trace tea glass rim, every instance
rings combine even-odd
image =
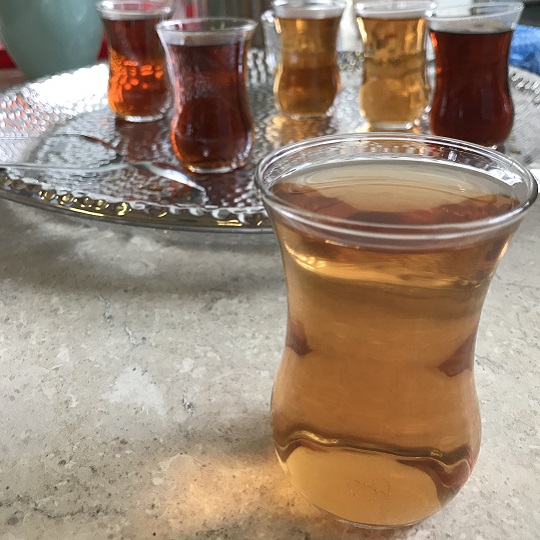
[[[402,242],[415,242],[429,240],[453,240],[490,232],[517,221],[533,204],[538,194],[538,185],[536,179],[527,168],[515,160],[487,147],[450,138],[432,135],[394,133],[390,132],[380,133],[374,132],[360,135],[355,133],[318,137],[287,145],[271,153],[261,160],[255,171],[255,183],[261,193],[264,202],[288,216],[305,224],[313,224],[330,232],[345,234],[373,240],[390,240]],[[477,156],[490,159],[492,163],[497,163],[507,170],[511,168],[527,188],[527,192],[515,208],[498,216],[466,222],[445,224],[425,225],[411,225],[365,222],[323,215],[298,207],[274,194],[265,180],[267,172],[277,163],[311,148],[339,143],[369,143],[379,141],[423,144],[427,149],[431,145],[450,150],[474,152]],[[336,158],[326,160],[324,164],[365,161],[393,158],[409,161],[447,163],[453,160],[425,154],[377,152],[361,151],[354,155],[353,159],[346,160],[344,154],[336,154]],[[481,172],[480,168],[471,165],[470,170]]]
[[[368,15],[375,18],[391,17],[397,15],[401,18],[408,15],[413,16],[424,16],[433,11],[436,7],[436,2],[433,0],[414,0],[410,1],[404,0],[386,0],[382,1],[376,0],[366,0],[355,4],[355,11],[358,16]]]
[[[272,0],[270,9],[274,11],[274,16],[280,18],[288,18],[283,14],[279,14],[280,8],[283,8],[288,11],[287,15],[291,17],[298,18],[307,12],[317,16],[311,18],[323,18],[342,14],[347,4],[346,0],[304,0],[300,3],[296,0]]]
[[[245,18],[221,16],[211,16],[207,17],[179,18],[160,22],[156,25],[156,29],[163,34],[198,36],[202,37],[216,35],[235,35],[239,33],[251,31],[255,29],[258,23],[254,20],[249,18]],[[217,28],[191,29],[186,26],[200,24],[202,23],[221,25],[225,24],[228,27]],[[187,27],[182,28],[183,24]]]
[[[502,16],[508,16],[512,15],[516,17],[515,24],[517,24],[517,19],[525,7],[524,3],[520,1],[508,1],[488,0],[486,1],[472,4],[464,3],[459,4],[448,7],[436,7],[427,17],[427,21],[446,22],[455,22],[465,19],[469,22],[473,22],[488,20],[492,18],[499,18]],[[489,12],[471,14],[470,10],[481,11],[486,8],[489,8]],[[460,14],[457,14],[458,10],[462,10]]]
[[[101,0],[96,5],[97,11],[103,16],[113,16],[119,19],[127,19],[143,15],[168,15],[173,13],[174,7],[170,0]],[[137,9],[136,6],[145,6],[145,9]],[[122,8],[130,6],[128,10]]]
[[[347,2],[346,0],[301,0],[301,4],[298,0],[272,0],[270,9],[275,9],[276,6],[286,5],[291,4],[290,7],[295,8],[301,9],[311,5],[316,6],[324,6],[330,8],[334,8],[338,7],[345,6]]]

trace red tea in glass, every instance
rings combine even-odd
[[[497,146],[503,144],[511,132],[514,116],[514,109],[508,81],[508,66],[510,45],[514,28],[522,9],[522,3],[491,2],[450,10],[437,10],[428,18],[432,42],[434,46],[436,59],[436,81],[430,116],[431,131],[435,134],[456,138],[488,146]]]
[[[254,142],[254,128],[248,100],[246,84],[247,54],[250,42],[256,23],[248,19],[208,18],[171,21],[158,25],[158,31],[166,48],[174,93],[174,113],[171,124],[171,142],[176,155],[183,164],[194,172],[226,172],[244,165],[250,153]]]
[[[111,109],[119,116],[129,121],[138,122],[152,121],[162,118],[170,103],[170,88],[167,74],[165,54],[155,28],[158,23],[170,16],[172,10],[171,6],[162,2],[127,2],[105,1],[98,5],[107,36],[108,44],[110,72],[108,86],[108,99]]]

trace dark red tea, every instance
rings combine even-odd
[[[502,144],[510,133],[513,124],[514,110],[508,83],[508,61],[512,30],[484,25],[466,33],[431,30],[431,37],[436,53],[437,76],[430,117],[431,130],[435,134],[459,139],[488,146]]]
[[[169,44],[169,53],[175,80],[175,113],[171,126],[171,139],[174,150],[181,162],[197,172],[227,170],[243,165],[249,154],[254,140],[253,123],[248,103],[245,81],[246,57],[248,44],[243,40],[233,42],[206,44]]]

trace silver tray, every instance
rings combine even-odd
[[[333,115],[321,120],[296,121],[285,118],[275,110],[272,92],[273,75],[266,65],[262,50],[252,50],[249,57],[249,93],[256,129],[256,143],[250,162],[242,169],[222,175],[197,175],[185,172],[207,190],[208,200],[203,204],[194,201],[190,190],[170,180],[131,169],[105,173],[30,172],[16,169],[0,169],[0,197],[37,207],[115,222],[173,229],[242,232],[264,232],[271,229],[253,181],[254,167],[264,155],[290,142],[320,135],[360,131],[362,123],[357,101],[357,93],[361,78],[361,57],[354,52],[340,55],[343,90],[337,98]],[[116,119],[108,107],[106,97],[108,69],[106,64],[99,64],[12,88],[0,96],[0,161],[30,161],[46,164],[93,167],[106,164],[114,153],[109,149],[69,135],[82,134],[105,140],[128,159],[176,162],[168,137],[168,119],[148,124],[132,124]],[[505,151],[526,165],[540,160],[540,77],[511,67],[510,80],[516,111],[515,125]],[[58,138],[63,139],[62,151],[58,151]]]

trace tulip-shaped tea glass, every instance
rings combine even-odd
[[[295,487],[313,504],[344,521],[367,527],[392,527],[415,523],[440,509],[460,490],[472,472],[480,447],[480,417],[473,373],[474,346],[483,302],[497,265],[522,218],[535,199],[538,188],[530,173],[514,160],[482,147],[440,137],[373,133],[311,139],[278,150],[260,163],[256,178],[280,244],[288,289],[288,325],[283,359],[275,380],[271,412],[276,454]]]
[[[431,131],[438,135],[456,138],[488,146],[499,146],[506,140],[513,126],[514,110],[508,79],[508,70],[510,47],[512,36],[524,6],[521,2],[507,2],[491,1],[437,9],[427,19],[435,52],[436,64],[436,74],[435,87],[430,114]]]
[[[370,0],[356,4],[357,18],[364,49],[364,72],[359,94],[360,111],[370,126],[384,130],[407,130],[420,123],[423,114],[427,107],[430,93],[426,69],[426,27],[425,16],[434,5],[431,1],[421,0]]]
[[[103,0],[96,5],[103,21],[107,36],[109,63],[108,99],[110,107],[116,115],[128,121],[137,122],[147,122],[162,119],[170,103],[170,89],[167,75],[165,54],[155,28],[156,24],[172,15],[172,5],[166,0]]]
[[[247,55],[252,37],[257,23],[251,19],[221,18],[202,18],[182,19],[164,22],[156,27],[166,50],[170,75],[174,91],[174,113],[171,125],[171,139],[173,148],[180,161],[192,171],[202,173],[223,173],[237,168],[245,164],[254,143],[254,127],[247,96],[246,80],[247,74]]]
[[[274,93],[276,105],[279,111],[294,118],[302,118],[324,116],[329,113],[341,86],[337,56],[337,42],[341,19],[346,3],[338,0],[275,0],[272,4],[274,8],[276,29],[279,40],[279,58],[274,83]]]

